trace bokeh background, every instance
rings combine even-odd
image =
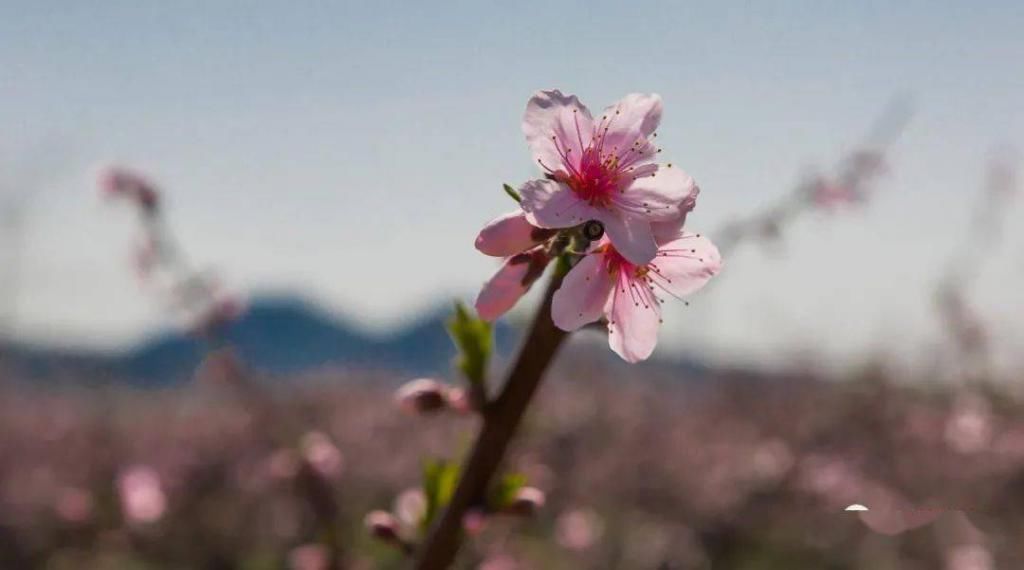
[[[526,100],[539,88],[573,91],[595,111],[633,91],[658,92],[666,105],[659,140],[668,159],[692,173],[703,190],[687,225],[711,236],[726,252],[726,269],[707,290],[668,311],[655,359],[633,367],[618,363],[597,334],[579,334],[553,370],[509,463],[548,495],[547,505],[529,521],[497,516],[464,554],[466,568],[1017,568],[1023,564],[1024,436],[1020,402],[1024,265],[1017,172],[1024,135],[1023,9],[1017,2],[774,3],[770,6],[709,3],[335,3],[107,1],[0,5],[0,568],[321,568],[328,550],[350,568],[396,567],[401,554],[366,537],[361,518],[417,484],[424,457],[457,457],[475,427],[468,418],[402,416],[391,392],[408,378],[429,375],[458,382],[444,325],[453,298],[470,300],[498,263],[472,249],[480,225],[514,206],[500,189],[537,176],[519,127]],[[179,311],[180,289],[138,275],[141,231],[133,207],[100,198],[96,172],[112,163],[145,172],[161,191],[161,213],[190,269],[242,306],[214,348],[194,335],[196,311]],[[497,380],[535,303],[530,297],[497,326]],[[844,512],[846,504],[875,502],[876,518]],[[223,379],[247,377],[250,389]]]

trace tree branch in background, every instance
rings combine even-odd
[[[1009,205],[1018,190],[1018,159],[1015,153],[1006,148],[996,152],[990,160],[984,186],[976,204],[966,237],[961,243],[961,249],[954,249],[944,274],[939,281],[935,295],[936,306],[954,345],[959,361],[963,363],[962,379],[969,384],[977,384],[989,376],[991,361],[989,335],[984,321],[969,301],[969,289],[980,276],[985,262],[993,255],[1002,239]]]
[[[900,99],[892,102],[876,121],[866,138],[851,152],[840,160],[834,175],[813,173],[777,202],[746,218],[727,223],[714,233],[720,251],[724,257],[748,241],[777,241],[788,226],[803,213],[815,209],[829,209],[846,204],[864,203],[870,198],[872,182],[886,169],[889,149],[903,132],[912,115],[912,109],[908,101]]]
[[[136,207],[143,230],[142,241],[135,254],[136,270],[144,283],[153,284],[168,294],[167,304],[175,313],[184,315],[190,333],[203,340],[207,353],[202,367],[210,377],[227,386],[254,416],[254,425],[265,431],[264,438],[268,443],[297,449],[299,462],[294,481],[295,492],[307,505],[315,521],[317,540],[325,549],[327,569],[342,568],[342,546],[339,539],[339,508],[332,483],[324,474],[337,451],[322,433],[308,430],[301,422],[280,412],[272,397],[252,377],[233,349],[226,334],[230,324],[242,315],[243,305],[236,296],[227,294],[210,274],[194,268],[163,216],[162,196],[154,184],[144,177],[131,171],[113,168],[101,173],[100,188],[106,196],[127,200]]]

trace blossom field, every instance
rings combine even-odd
[[[103,2],[52,7],[42,3],[0,7],[0,570],[1016,570],[1024,568],[1024,231],[1020,229],[1024,86],[1019,79],[1024,13],[1013,2],[904,4],[787,2],[761,5],[674,3],[285,3]]]

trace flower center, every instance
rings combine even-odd
[[[613,155],[602,160],[599,150],[593,146],[584,151],[575,171],[565,174],[563,181],[582,199],[594,206],[606,206],[610,204],[613,191],[618,187],[619,178],[618,157]]]
[[[652,157],[655,152],[659,152],[642,133],[638,132],[623,137],[621,133],[611,135],[614,142],[608,143],[610,129],[620,110],[604,115],[592,131],[586,147],[577,112],[573,109],[576,138],[572,140],[570,135],[551,134],[550,139],[562,161],[561,168],[545,164],[539,159],[540,164],[550,177],[567,185],[581,199],[593,206],[608,207],[612,205],[614,192],[624,190],[626,178],[636,179],[640,174],[636,167]]]

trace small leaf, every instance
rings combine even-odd
[[[424,464],[423,481],[423,489],[427,504],[421,524],[423,528],[429,527],[435,518],[449,503],[457,485],[459,477],[459,466],[453,462],[442,460],[429,460]]]
[[[507,184],[503,184],[503,188],[506,193],[514,200],[518,203],[521,203],[522,199],[520,195],[511,185]]]
[[[493,349],[491,324],[473,315],[463,303],[457,302],[455,306],[455,313],[448,323],[448,331],[458,351],[457,366],[471,383],[475,385],[484,385],[488,362]]]
[[[527,482],[526,476],[520,473],[510,473],[501,478],[494,486],[489,496],[489,505],[494,511],[499,511],[512,505],[515,500],[519,490],[525,486]]]

